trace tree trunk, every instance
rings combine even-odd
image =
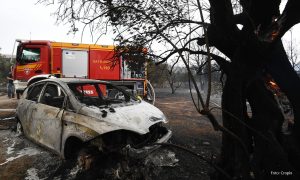
[[[288,157],[281,145],[282,141],[281,134],[281,129],[284,118],[276,102],[272,93],[267,90],[262,80],[258,79],[251,83],[251,84],[247,89],[247,96],[252,112],[252,116],[250,124],[252,127],[258,131],[258,133],[252,132],[254,138],[253,139],[254,148],[252,165],[253,163],[255,177],[262,180],[269,179],[294,179],[296,176],[283,176],[281,175],[277,176],[273,173],[282,172],[295,172],[289,162]]]
[[[283,140],[281,131],[284,118],[272,93],[267,90],[264,83],[261,79],[262,74],[259,66],[251,64],[255,56],[250,55],[252,48],[247,45],[246,47],[241,47],[236,54],[237,59],[232,60],[229,71],[227,71],[225,85],[223,91],[222,101],[223,117],[223,125],[238,136],[243,142],[249,153],[248,155],[242,147],[242,145],[226,134],[223,133],[222,140],[222,145],[220,159],[220,166],[224,168],[226,172],[234,178],[249,179],[251,172],[256,179],[296,179],[298,175],[294,167],[299,167],[295,161],[290,157],[297,157],[297,148],[291,148],[294,142]],[[250,104],[252,113],[252,118],[247,118],[246,98]],[[294,174],[289,176],[279,175],[274,175],[278,172],[290,172]],[[240,122],[248,124],[252,129],[250,130]],[[223,179],[221,176],[216,179]]]
[[[287,149],[291,162],[296,169],[300,172],[300,79],[290,63],[288,59],[281,41],[278,41],[274,46],[271,53],[269,57],[270,58],[267,66],[267,70],[272,76],[283,92],[285,93],[292,105],[293,110],[294,114],[294,125],[292,131],[292,137],[287,137],[288,141]]]
[[[242,177],[246,179],[250,178],[249,173],[250,169],[249,162],[249,149],[248,149],[250,142],[248,131],[245,126],[237,121],[245,121],[245,100],[243,90],[243,73],[239,67],[238,68],[239,64],[235,63],[231,68],[230,74],[227,74],[225,85],[223,91],[222,99],[223,119],[223,126],[225,127],[237,135],[244,143],[244,145],[233,139],[230,135],[223,133],[222,138],[222,143],[220,159],[220,166],[224,168],[227,173],[231,176],[235,178],[240,178]],[[224,177],[214,177],[217,179],[224,179]]]

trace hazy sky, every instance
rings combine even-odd
[[[81,37],[81,33],[77,33],[76,36],[72,34],[67,35],[69,28],[68,24],[63,24],[55,25],[55,17],[50,14],[55,12],[55,7],[51,6],[46,6],[41,4],[35,5],[38,0],[0,0],[0,48],[1,46],[0,54],[11,54],[12,52],[15,39],[24,39],[43,40],[47,40],[67,42],[73,42],[80,43]],[[293,35],[298,51],[298,55],[300,52],[300,25],[298,24],[294,29]],[[111,36],[107,35],[102,37],[98,42],[98,44],[112,44],[113,42]],[[83,43],[93,43],[89,37],[89,33],[87,31],[83,39]],[[290,35],[288,32],[284,38],[284,42],[290,40]]]
[[[55,8],[51,6],[47,6],[40,4],[34,5],[38,0],[0,0],[0,48],[1,46],[0,54],[11,54],[12,52],[15,39],[22,39],[43,40],[47,40],[69,42],[80,42],[81,38],[81,33],[77,33],[76,36],[72,34],[67,35],[69,28],[68,24],[64,25],[64,24],[55,25],[56,20],[54,16],[51,16],[51,13],[55,12]],[[112,44],[113,42],[111,37],[104,37],[100,39],[101,44]],[[93,43],[88,37],[88,32],[83,39],[83,43]]]

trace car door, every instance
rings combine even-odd
[[[35,127],[35,122],[31,119],[32,115],[32,113],[34,110],[35,104],[37,103],[45,83],[39,83],[37,84],[29,87],[27,91],[27,94],[25,98],[20,100],[18,107],[18,117],[20,120],[23,127],[23,130],[26,135],[34,139]]]
[[[34,127],[35,129],[35,137],[38,142],[43,145],[60,153],[61,144],[62,126],[62,115],[64,112],[63,106],[66,97],[65,94],[60,86],[54,83],[48,83],[44,89],[39,100],[39,102],[34,105],[32,114],[31,118],[35,123]]]

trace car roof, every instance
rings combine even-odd
[[[49,78],[51,79],[46,79],[41,81],[54,82],[61,83],[59,82],[68,83],[101,83],[110,84],[109,82],[100,80],[89,79],[77,78]]]

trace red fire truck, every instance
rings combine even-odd
[[[95,79],[109,81],[118,86],[120,86],[125,89],[134,94],[152,101],[154,92],[152,86],[147,80],[147,76],[145,64],[138,69],[134,69],[127,65],[129,61],[121,56],[117,57],[113,46],[89,44],[68,43],[36,40],[27,40],[25,41],[17,40],[18,44],[16,59],[16,63],[14,67],[14,82],[17,95],[18,96],[23,92],[27,85],[46,78],[72,77],[81,78]]]

